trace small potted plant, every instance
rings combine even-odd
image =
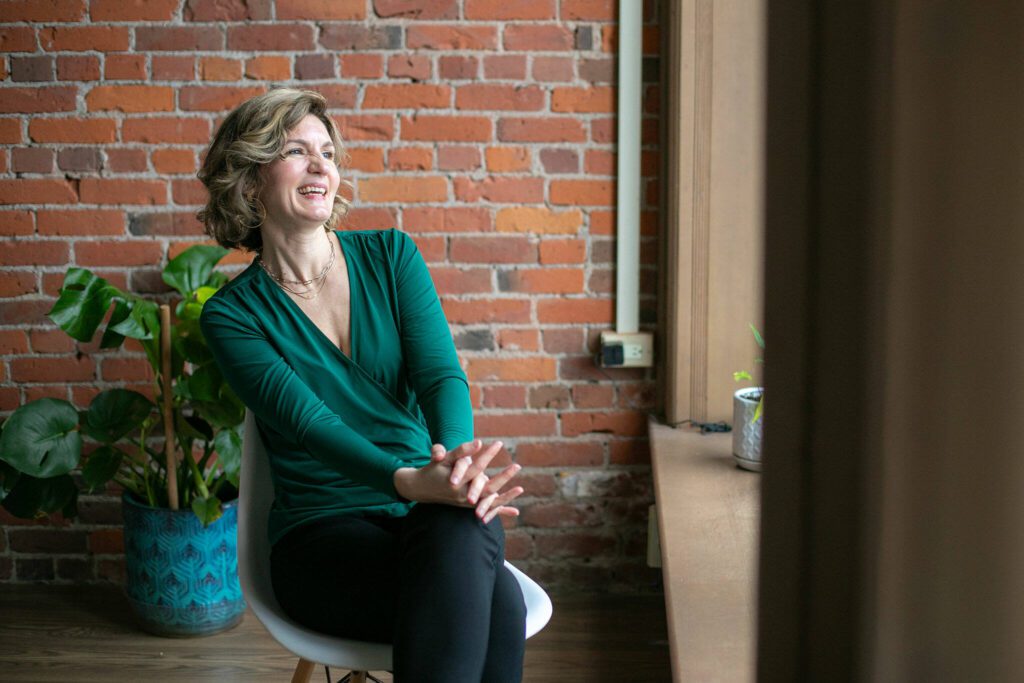
[[[764,397],[764,388],[759,386],[740,388],[734,394],[733,455],[738,466],[744,469],[760,472],[762,468],[763,415]],[[764,337],[751,323],[750,328],[757,344],[763,352],[765,347]],[[753,381],[752,375],[746,371],[733,372],[735,381]],[[756,358],[754,362],[763,364],[763,358]]]
[[[111,482],[122,487],[126,573],[125,592],[142,629],[161,635],[202,635],[230,628],[241,620],[245,607],[236,572],[237,487],[241,452],[240,428],[245,407],[223,379],[197,325],[203,304],[229,277],[213,270],[227,249],[197,244],[170,261],[162,272],[163,280],[182,296],[172,325],[169,307],[123,292],[84,268],[70,267],[49,318],[73,339],[90,342],[112,306],[99,347],[116,349],[128,338],[139,340],[153,369],[159,406],[141,393],[118,387],[101,391],[82,412],[68,401],[44,397],[21,406],[4,422],[0,436],[0,503],[16,517],[37,518],[59,511],[67,518],[75,517],[79,487],[90,492],[103,489]]]

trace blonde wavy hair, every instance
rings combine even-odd
[[[258,198],[264,186],[260,168],[281,157],[287,133],[311,113],[324,124],[336,151],[334,163],[340,169],[347,158],[337,126],[326,113],[327,101],[322,95],[314,91],[285,88],[276,88],[243,102],[229,113],[215,134],[197,176],[209,192],[208,203],[196,215],[207,233],[224,247],[259,252],[262,248],[261,227],[266,216],[265,209]],[[333,230],[350,209],[351,203],[337,192],[331,216],[324,224],[325,231]],[[342,184],[352,187],[350,182],[342,179]]]

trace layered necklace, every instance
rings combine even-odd
[[[257,255],[257,260],[266,273],[285,290],[303,299],[310,300],[317,298],[325,283],[328,275],[335,262],[335,256],[334,241],[330,238],[330,233],[325,231],[331,252],[329,260],[319,275],[307,280],[289,280],[274,272],[263,260],[261,251]],[[288,285],[296,285],[307,288],[304,290],[296,290]]]

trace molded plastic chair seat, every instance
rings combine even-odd
[[[274,496],[269,461],[253,415],[248,409],[245,418],[240,484],[238,523],[238,564],[240,581],[244,597],[254,613],[276,641],[300,658],[293,681],[308,679],[313,663],[361,672],[372,671],[387,671],[392,669],[392,645],[341,638],[317,632],[297,623],[287,616],[278,603],[272,588],[270,572],[270,545],[267,536],[266,522]],[[527,608],[526,637],[531,637],[546,625],[552,614],[552,603],[543,589],[531,579],[506,561],[506,565],[520,584]]]

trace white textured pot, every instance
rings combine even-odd
[[[748,470],[760,472],[762,467],[762,444],[764,416],[754,422],[754,415],[763,390],[763,387],[751,387],[738,390],[734,393],[733,440],[733,454],[738,466]]]

